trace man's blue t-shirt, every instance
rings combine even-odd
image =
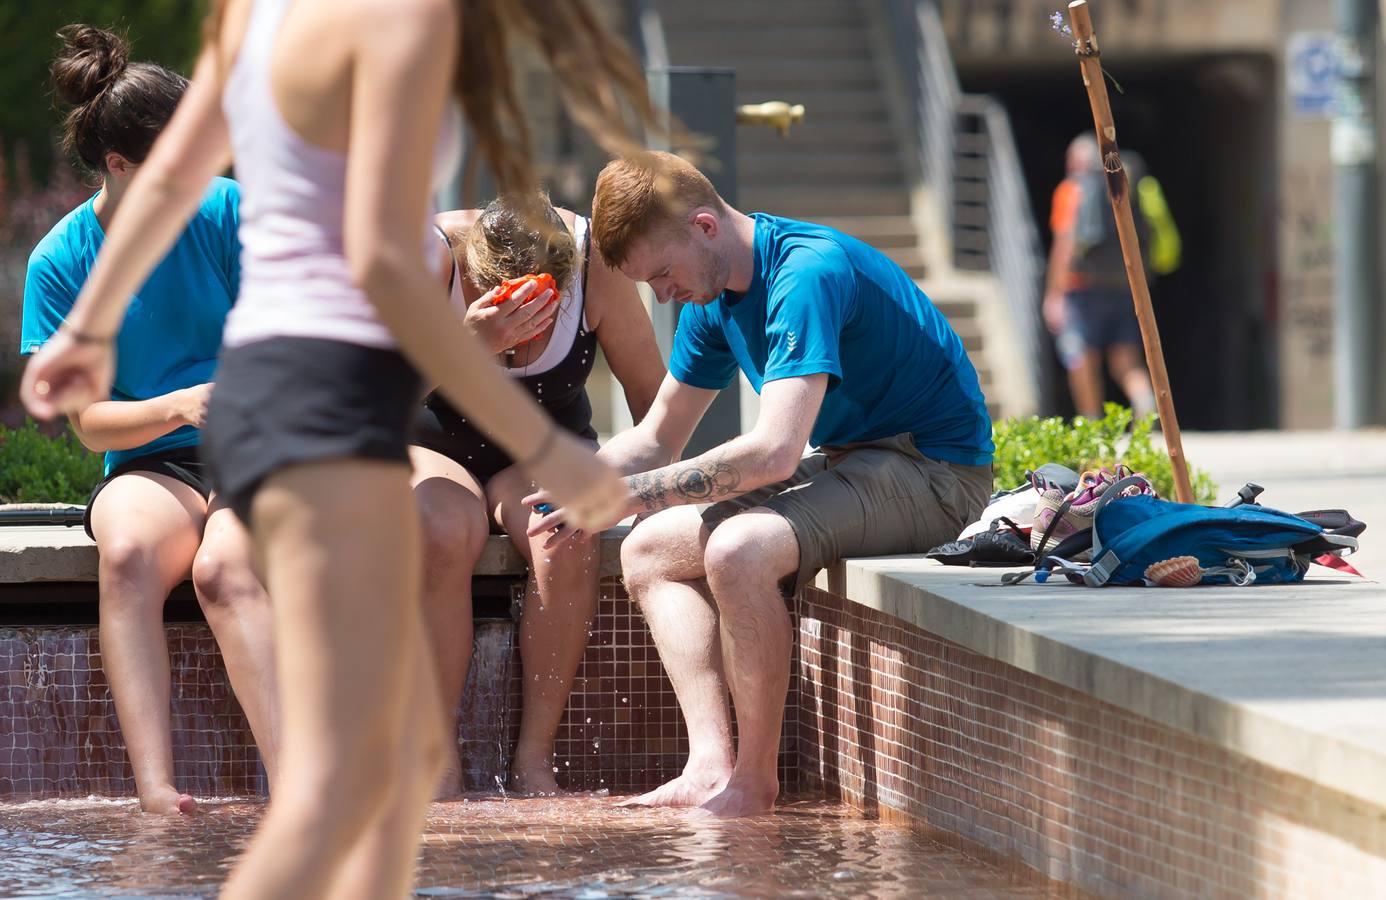
[[[127,401],[148,399],[212,380],[225,319],[239,291],[240,262],[238,185],[228,178],[214,178],[198,210],[174,246],[133,297],[116,342],[117,360],[111,399]],[[29,258],[23,298],[20,353],[32,354],[56,332],[70,311],[105,238],[93,209],[94,197],[65,216],[38,244]],[[199,443],[199,431],[186,425],[140,447],[105,453],[106,473],[130,459]]]
[[[925,457],[961,464],[982,466],[992,461],[991,425],[976,373],[956,333],[926,295],[902,269],[877,250],[832,228],[756,213],[753,280],[744,295],[726,291],[708,305],[687,305],[681,311],[668,371],[681,382],[704,389],[723,389],[741,368],[758,394],[766,381],[822,373],[829,374],[828,388],[810,438],[815,447],[878,439],[909,432]]]

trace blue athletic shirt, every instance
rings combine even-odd
[[[213,380],[224,321],[237,296],[240,272],[238,229],[239,187],[231,179],[214,178],[198,210],[174,246],[133,297],[116,342],[117,358],[111,400],[144,400]],[[95,196],[64,217],[37,245],[29,259],[24,290],[20,353],[32,354],[56,332],[70,311],[104,241],[104,232],[92,208]],[[105,453],[106,474],[122,463],[142,456],[198,444],[199,432],[185,425],[141,447]]]
[[[727,290],[709,304],[682,307],[668,370],[681,383],[717,391],[728,386],[739,367],[758,394],[767,381],[823,373],[829,376],[828,388],[810,437],[814,446],[837,445],[911,433],[920,452],[933,459],[968,465],[985,465],[992,461],[991,425],[976,373],[956,333],[926,295],[902,269],[877,250],[831,228],[758,213],[755,219],[754,270],[751,285],[743,295]]]

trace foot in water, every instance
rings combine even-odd
[[[617,805],[624,806],[669,807],[698,807],[722,792],[728,781],[729,773],[721,772],[685,772],[681,776],[647,793],[626,800]]]
[[[699,805],[699,814],[719,818],[732,818],[772,813],[779,791],[779,785],[776,779],[765,782],[732,778],[722,791]]]
[[[141,812],[170,815],[177,814],[188,814],[196,811],[198,805],[191,795],[181,793],[171,786],[166,786],[160,789],[139,796]]]
[[[518,759],[512,765],[507,790],[521,797],[552,797],[563,793],[556,781],[551,759],[542,759],[535,763],[525,763]]]

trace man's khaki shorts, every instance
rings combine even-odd
[[[783,516],[792,526],[801,551],[798,571],[781,582],[786,595],[792,595],[823,568],[844,558],[920,553],[953,539],[984,510],[992,490],[992,466],[966,466],[923,457],[908,432],[889,438],[821,448],[804,457],[791,478],[706,507],[701,516],[710,531],[735,514],[758,506]]]

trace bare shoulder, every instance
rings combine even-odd
[[[338,22],[346,23],[360,40],[360,46],[382,52],[398,48],[426,51],[438,49],[455,40],[455,33],[458,23],[456,0],[315,0]]]
[[[584,302],[586,307],[589,323],[593,329],[600,330],[603,321],[622,321],[621,310],[629,310],[641,305],[638,290],[634,282],[619,271],[608,266],[599,253],[592,251],[585,262],[589,268],[587,274],[587,291]],[[616,316],[612,318],[605,315],[611,311],[616,311]]]

